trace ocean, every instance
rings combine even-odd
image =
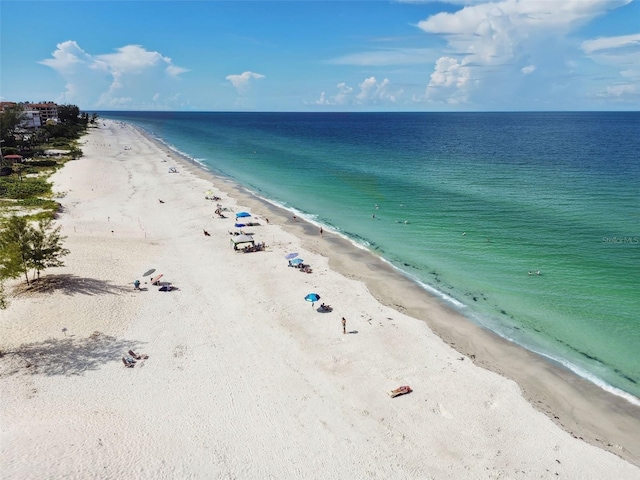
[[[100,117],[130,122],[213,172],[233,180],[259,196],[373,251],[472,321],[583,376],[608,391],[640,405],[640,112],[494,113],[254,113],[98,112]]]

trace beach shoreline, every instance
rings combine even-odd
[[[30,291],[13,282],[10,308],[0,313],[1,445],[5,478],[24,478],[42,471],[52,478],[178,477],[201,478],[556,478],[640,478],[639,409],[539,357],[476,326],[371,253],[289,214],[230,181],[205,170],[130,124],[107,120],[84,139],[84,157],[69,163],[53,176],[54,191],[60,193],[63,210],[58,221],[70,252],[63,268],[44,271],[43,281]],[[260,225],[248,229],[267,244],[267,252],[236,254],[230,244],[234,212],[248,210]],[[152,266],[178,289],[170,293],[159,292],[142,273]],[[284,256],[297,251],[314,270],[310,275],[287,267]],[[302,298],[314,290],[335,310],[323,315]],[[132,369],[124,368],[120,359],[131,349],[150,355]],[[226,219],[214,216],[216,202],[203,198],[208,189],[220,197]],[[401,385],[411,385],[413,393],[391,400],[386,392]],[[347,318],[346,335],[341,332],[340,317]],[[133,289],[134,279],[142,280],[141,291]]]
[[[640,407],[604,389],[555,362],[520,346],[475,323],[395,269],[373,252],[359,248],[343,237],[326,231],[320,237],[318,227],[299,217],[292,222],[291,212],[257,196],[252,192],[226,178],[216,175],[188,157],[180,155],[141,129],[141,133],[163,149],[179,158],[182,165],[193,169],[196,174],[210,175],[224,185],[223,190],[263,217],[274,219],[283,228],[287,229],[300,238],[306,248],[328,259],[331,268],[344,276],[363,282],[379,302],[414,318],[426,322],[430,329],[454,349],[480,366],[515,381],[531,404],[572,435],[618,455],[640,467],[640,412]]]
[[[359,248],[343,237],[326,231],[319,236],[318,227],[299,217],[292,222],[291,212],[260,197],[229,179],[213,173],[201,164],[171,149],[167,145],[140,129],[140,132],[196,173],[215,178],[221,189],[263,217],[275,219],[277,224],[293,233],[300,238],[304,247],[328,259],[331,268],[344,276],[363,282],[378,302],[424,322],[446,343],[481,367],[515,381],[531,405],[573,436],[618,455],[640,467],[640,407],[604,389],[555,362],[518,345],[477,324],[391,266],[372,251]],[[369,267],[363,274],[362,265]]]

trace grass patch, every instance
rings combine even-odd
[[[46,179],[41,177],[33,178],[24,178],[21,180],[14,177],[0,177],[0,197],[10,198],[22,200],[51,194],[51,184]]]

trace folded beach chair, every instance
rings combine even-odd
[[[141,360],[150,358],[149,357],[149,356],[145,354],[136,354],[133,350],[129,350],[128,352],[130,356],[136,360]]]
[[[122,357],[122,359],[124,366],[129,368],[133,368],[136,362],[133,358],[129,357]]]

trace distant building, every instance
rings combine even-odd
[[[58,123],[58,106],[55,102],[35,103],[0,102],[0,111],[4,112],[5,109],[11,107],[20,107],[23,111],[22,121],[20,125],[22,128],[29,129],[36,129],[47,123]]]
[[[42,124],[40,114],[37,110],[30,110],[28,111],[24,111],[21,121],[20,125],[22,128],[33,129],[41,128]]]
[[[0,111],[4,112],[5,109],[11,107],[16,107],[18,104],[14,102],[0,102]]]
[[[39,113],[40,121],[41,124],[45,124],[49,120],[58,121],[58,105],[53,102],[48,102],[46,103],[27,103],[23,104],[25,111],[35,111]]]

